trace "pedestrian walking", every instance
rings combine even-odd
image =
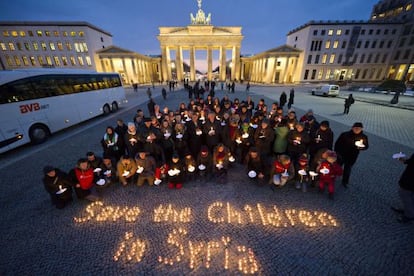
[[[288,104],[288,108],[289,110],[294,103],[294,100],[295,92],[293,88],[290,90]]]
[[[348,114],[350,109],[350,107],[355,101],[353,97],[353,94],[349,94],[348,98],[346,100],[345,98],[344,109],[344,114]]]
[[[152,97],[152,93],[150,88],[148,88],[146,92],[149,99],[150,98]]]
[[[162,91],[162,96],[164,100],[166,100],[167,94],[167,92],[165,88],[163,86]]]
[[[285,92],[283,91],[280,96],[279,102],[279,106],[282,108],[283,108],[287,101],[287,96]]]
[[[363,126],[361,122],[357,122],[353,124],[351,131],[344,132],[340,135],[335,143],[334,150],[339,154],[340,158],[339,162],[344,166],[342,181],[342,184],[346,189],[348,185],[352,167],[355,163],[359,155],[360,151],[367,150],[369,147],[368,138],[363,132]]]

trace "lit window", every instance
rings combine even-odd
[[[6,56],[6,61],[8,66],[13,66],[14,65],[13,62],[12,58],[10,56]]]
[[[62,62],[65,67],[66,65],[67,67],[68,63],[67,57],[63,56],[60,58],[62,58]]]
[[[338,46],[339,42],[337,39],[336,41],[334,41],[333,47],[335,50]]]
[[[24,44],[26,50],[29,51],[31,50],[30,45],[30,43],[26,42]]]
[[[14,56],[15,63],[17,66],[21,66],[21,58],[20,60],[19,56]]]
[[[323,69],[322,69],[320,70],[319,70],[317,78],[319,80],[321,80],[323,76]]]
[[[27,56],[23,56],[22,59],[23,59],[23,63],[25,66],[29,66],[29,60]]]
[[[45,42],[41,42],[41,47],[45,52],[47,50],[47,46]]]
[[[33,37],[33,31],[29,30],[28,32],[29,36]]]
[[[325,43],[325,48],[328,49],[330,48],[331,41],[329,40],[328,39]]]
[[[36,51],[40,50],[39,49],[38,44],[37,42],[33,42],[32,45],[33,45],[33,49]]]
[[[68,35],[68,34],[65,30],[63,33],[64,38],[65,37],[69,36]]]
[[[84,66],[84,62],[82,56],[78,56],[78,61],[79,65]]]
[[[42,56],[38,56],[39,65],[42,65],[40,66],[45,65],[44,58]]]
[[[50,31],[45,31],[45,36],[50,37],[51,35]]]
[[[59,37],[59,32],[57,31],[55,31],[53,32],[55,37]]]
[[[10,50],[13,51],[15,50],[15,47],[13,43],[11,42],[9,42],[8,45]]]
[[[75,31],[71,31],[70,34],[73,38],[74,37],[76,36],[76,32]]]
[[[336,31],[336,35],[341,35],[342,31],[343,30],[339,29]]]
[[[70,57],[71,65],[75,66],[76,64],[76,60],[74,56],[72,56]]]
[[[49,46],[52,51],[55,51],[56,50],[55,45],[52,41],[51,43],[50,41]]]
[[[11,36],[10,35],[8,31],[3,31],[3,36],[7,37]]]
[[[36,60],[34,56],[30,56],[30,61],[33,67],[34,66],[36,65]]]
[[[72,44],[71,46],[70,42],[66,42],[65,44],[68,51],[71,51],[72,49]]]
[[[333,30],[331,28],[329,31],[328,29],[328,34],[329,36],[333,35]]]
[[[83,37],[84,35],[84,33],[85,32],[81,31],[78,33],[79,37]]]
[[[334,63],[335,58],[335,54],[331,54],[330,56],[329,63],[332,64]]]
[[[14,37],[17,37],[18,36],[18,32],[16,31],[11,31],[11,35]]]
[[[46,56],[47,65],[51,66],[52,64],[52,60],[50,56]]]
[[[41,37],[43,33],[42,32],[41,30],[37,30],[36,32],[39,37]]]
[[[326,64],[327,60],[327,54],[323,54],[321,63],[324,64]]]
[[[88,51],[87,43],[83,42],[82,44],[85,52],[89,52]]]
[[[60,61],[58,56],[54,56],[54,61],[56,66],[60,66]]]
[[[331,69],[327,69],[325,77],[325,79],[330,79],[331,71]]]
[[[409,3],[406,7],[406,11],[407,11],[411,10],[412,6],[411,2],[410,5]]]
[[[63,51],[63,44],[61,42],[57,42],[57,48],[61,51]]]
[[[2,42],[1,41],[0,46],[1,50],[6,51],[7,49],[6,44]]]
[[[81,53],[79,43],[74,43],[74,45],[75,51],[79,53],[80,51]]]
[[[88,56],[85,57],[86,61],[86,62],[88,66],[92,66],[91,58]]]

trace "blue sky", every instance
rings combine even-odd
[[[117,46],[144,54],[161,54],[157,38],[159,26],[185,26],[190,24],[190,13],[195,14],[198,9],[196,0],[83,0],[5,0],[0,2],[0,20],[27,21],[86,21],[109,32],[113,35],[113,43]],[[212,13],[212,24],[216,26],[242,26],[243,37],[241,54],[255,54],[282,45],[286,42],[286,34],[291,30],[311,20],[368,20],[373,6],[379,0],[345,0],[339,1],[317,0],[203,0],[202,8],[206,14]]]

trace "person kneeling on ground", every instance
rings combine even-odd
[[[43,182],[46,190],[50,195],[52,203],[59,209],[63,209],[67,204],[73,201],[72,192],[72,184],[69,179],[67,174],[60,170],[51,166],[45,166],[43,170],[44,174]]]
[[[270,177],[270,184],[274,183],[273,184],[278,187],[281,187],[285,185],[288,181],[292,180],[295,176],[295,169],[293,164],[291,161],[290,157],[287,155],[279,155],[277,159],[274,162],[272,166]]]
[[[93,168],[91,168],[87,158],[82,158],[77,161],[77,166],[69,172],[70,177],[75,184],[75,193],[79,199],[86,199],[90,201],[96,201],[100,199],[92,193],[92,189],[95,183],[95,176]]]

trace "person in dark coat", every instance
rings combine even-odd
[[[43,170],[44,174],[43,182],[46,190],[50,195],[52,203],[56,206],[57,209],[62,209],[73,200],[72,193],[72,187],[73,183],[69,179],[68,175],[59,169],[55,168],[52,166],[45,166]]]
[[[148,104],[147,102],[147,106],[149,114],[150,117],[155,115],[155,106],[156,104],[153,99],[154,98],[150,98]]]
[[[330,127],[330,125],[328,121],[322,121],[320,125],[318,130],[312,135],[311,136],[311,140],[309,148],[310,159],[312,160],[315,155],[320,149],[325,148],[332,150],[333,148],[333,141],[334,135]]]
[[[196,159],[203,143],[203,139],[202,124],[199,119],[199,114],[197,113],[193,113],[191,117],[191,121],[186,122],[186,126],[188,138],[189,143],[188,144],[190,152],[194,159]]]
[[[289,96],[288,104],[288,108],[289,110],[294,103],[294,99],[295,93],[293,87],[290,91]]]
[[[401,214],[401,215],[398,219],[399,222],[404,223],[408,223],[414,221],[414,155],[413,153],[409,159],[407,159],[404,157],[398,158],[403,164],[407,165],[399,180],[399,195],[401,200],[403,204],[403,209],[399,209],[392,207],[391,208],[395,211]]]
[[[283,91],[280,96],[279,101],[279,106],[283,108],[287,101],[287,96],[285,92]]]
[[[342,113],[346,114],[349,114],[350,107],[355,101],[352,94],[349,94],[348,98],[346,100],[345,98],[344,107],[344,112]]]
[[[220,122],[216,119],[216,115],[213,111],[208,114],[208,118],[203,126],[203,132],[205,133],[206,137],[206,144],[210,151],[212,153],[215,146],[220,143],[221,135],[221,128]]]
[[[346,188],[348,185],[352,167],[355,163],[359,155],[360,150],[361,151],[369,149],[368,137],[363,133],[363,126],[361,122],[357,122],[353,124],[351,131],[344,132],[340,135],[335,143],[334,150],[339,154],[340,158],[339,162],[343,164],[344,170],[342,180],[342,185]]]
[[[253,180],[259,185],[263,185],[267,182],[265,182],[266,168],[264,160],[261,158],[259,152],[256,147],[251,147],[247,156],[246,157],[245,164],[247,171],[248,176]]]

